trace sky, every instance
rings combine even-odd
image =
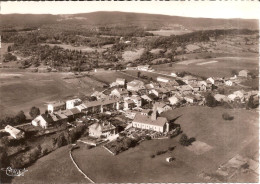
[[[34,2],[21,2],[17,1],[11,2],[1,2],[1,14],[19,13],[42,14],[66,14],[85,13],[99,11],[114,11],[131,12],[144,13],[159,14],[179,16],[192,17],[219,18],[234,18],[255,19],[259,19],[260,15],[260,3],[256,0],[243,0],[233,1],[235,0],[221,1],[218,0],[214,1],[193,1],[195,0],[187,1],[157,1],[126,1],[125,2],[119,1],[96,1],[74,2],[70,1],[66,2],[62,1],[58,2],[50,2],[46,1]]]

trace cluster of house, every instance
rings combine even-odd
[[[164,112],[170,110],[176,105],[184,103],[203,105],[205,102],[205,97],[202,95],[204,91],[210,90],[215,86],[224,85],[231,86],[241,77],[247,77],[246,71],[240,71],[238,77],[236,76],[229,79],[217,78],[210,77],[206,80],[202,80],[189,74],[181,78],[172,73],[171,77],[157,77],[157,81],[146,84],[140,80],[134,80],[127,83],[125,79],[119,78],[110,85],[109,94],[97,91],[90,96],[95,97],[94,101],[83,101],[79,99],[74,99],[65,101],[58,101],[49,103],[47,109],[49,111],[38,116],[32,121],[32,125],[41,127],[47,129],[50,125],[72,121],[84,115],[101,113],[115,111],[120,111],[128,118],[132,120],[131,126],[136,128],[152,130],[158,132],[169,132],[169,124],[166,118],[158,116]],[[116,134],[116,127],[109,122],[104,122],[100,121],[95,123],[89,127],[89,135],[96,137],[107,137]],[[258,91],[245,92],[243,91],[237,91],[227,96],[216,93],[214,97],[218,101],[233,101],[237,99],[245,101],[253,94],[258,95]],[[141,66],[138,70],[148,70],[150,66]]]

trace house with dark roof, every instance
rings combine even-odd
[[[122,88],[117,88],[113,90],[112,89],[110,96],[114,96],[120,98],[120,97],[124,97],[128,96],[128,91],[126,89]]]

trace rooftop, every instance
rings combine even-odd
[[[139,114],[137,114],[134,119],[133,122],[135,122],[139,123],[152,125],[156,126],[160,126],[162,127],[167,123],[167,119],[164,117],[159,117],[155,120],[152,120],[150,116],[143,115]]]

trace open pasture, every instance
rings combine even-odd
[[[93,92],[93,89],[97,90],[102,88],[102,84],[90,78],[86,77],[82,78],[64,79],[69,76],[74,78],[74,74],[64,73],[34,73],[26,72],[23,70],[12,70],[2,69],[0,77],[0,94],[1,104],[0,109],[6,112],[16,112],[22,110],[28,115],[29,110],[32,106],[36,106],[40,108],[41,112],[45,112],[47,102],[58,100],[65,100],[82,94],[87,95]]]
[[[153,68],[159,71],[174,72],[180,72],[184,71],[189,72],[196,75],[208,77],[229,77],[233,76],[231,74],[232,70],[240,71],[241,70],[246,69],[256,74],[258,74],[259,67],[258,66],[258,57],[216,57],[218,58],[200,59],[196,60],[196,59],[181,61],[177,63],[174,63],[170,68],[168,64],[156,65],[154,65]]]
[[[181,35],[186,34],[191,32],[193,31],[183,30],[159,30],[155,31],[147,31],[154,34],[155,35],[164,36],[177,35]]]

